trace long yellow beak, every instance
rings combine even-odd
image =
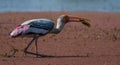
[[[77,17],[69,16],[69,21],[72,22],[80,22],[86,26],[90,27],[91,26],[89,22],[90,20],[83,18]]]

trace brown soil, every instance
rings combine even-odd
[[[0,13],[0,43],[0,65],[120,65],[120,21],[120,13],[110,13],[90,12],[24,12],[20,13],[16,12],[12,13],[7,12],[9,13]],[[75,16],[80,16],[78,17],[86,18],[90,20],[91,26],[90,28],[86,27],[80,23],[71,22],[71,23],[66,24],[66,25],[62,31],[62,32],[56,35],[54,34],[49,34],[45,36],[39,38],[38,45],[39,49],[39,53],[47,55],[57,56],[58,57],[53,57],[37,58],[36,59],[34,55],[25,55],[23,52],[24,48],[28,45],[26,44],[32,39],[30,38],[19,38],[13,39],[9,37],[9,32],[15,28],[16,26],[25,21],[30,19],[39,18],[46,18],[54,20],[56,24],[56,21],[57,17],[58,17],[62,14],[67,14]],[[35,46],[33,43],[32,45],[29,49],[29,51],[34,52],[35,52]],[[17,51],[14,57],[9,57],[14,53],[12,52]]]

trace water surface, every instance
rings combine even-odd
[[[24,12],[31,11],[39,11],[37,12],[42,11],[93,11],[108,12],[120,12],[120,0],[0,0],[0,12],[22,12],[26,11]]]

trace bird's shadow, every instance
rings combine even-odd
[[[73,55],[69,56],[71,55],[67,56],[58,56],[48,55],[42,54],[38,54],[31,52],[27,52],[29,51],[25,52],[28,54],[36,55],[37,58],[76,58],[85,57],[89,57],[89,55]]]
[[[77,57],[75,58],[82,57],[89,57],[89,55],[88,54],[84,55],[79,55],[73,56],[75,55],[67,56],[59,56],[49,55],[41,54],[37,52],[38,48],[37,50],[38,46],[37,48],[37,39],[40,38],[35,36],[30,42],[27,46],[24,51],[26,55],[27,54],[36,55],[37,58],[71,58],[75,57],[73,58]],[[33,41],[35,41],[36,51],[36,53],[28,51],[27,49],[30,47]]]
[[[86,57],[90,57],[88,56],[45,56],[43,57],[37,57],[40,58],[79,58]]]

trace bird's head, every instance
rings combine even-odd
[[[80,22],[85,25],[89,27],[90,27],[90,23],[88,22],[91,21],[87,19],[74,16],[66,15],[61,15],[58,19],[58,21],[62,21],[63,24],[65,24],[69,22]]]
[[[14,38],[20,36],[18,35],[22,35],[28,28],[28,25],[21,25],[17,27],[11,32],[10,33],[10,37]]]
[[[58,19],[59,21],[59,18],[62,22],[67,23],[68,22],[70,17],[67,15],[61,15]]]

